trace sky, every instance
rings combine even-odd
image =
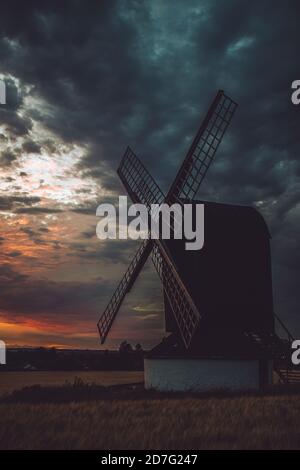
[[[300,108],[291,103],[291,82],[300,78],[299,55],[299,28],[300,4],[298,0],[277,1],[265,0],[227,0],[77,1],[11,1],[1,4],[0,27],[0,78],[6,81],[7,103],[0,106],[0,336],[8,345],[94,348],[100,348],[96,323],[138,246],[138,241],[113,240],[101,241],[96,237],[96,206],[126,194],[115,171],[127,145],[133,148],[163,189],[167,190],[216,91],[222,89],[239,103],[239,108],[199,192],[201,199],[254,206],[264,215],[271,233],[273,281],[275,311],[297,338],[300,334],[299,290],[300,266],[300,177],[299,140]],[[163,302],[161,286],[150,260],[123,305],[105,347],[114,349],[124,339],[148,348],[160,341],[164,334]]]

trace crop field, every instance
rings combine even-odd
[[[143,382],[143,372],[135,371],[81,371],[77,372],[69,371],[47,371],[43,372],[33,371],[27,372],[0,372],[0,396],[5,393],[39,384],[42,386],[54,386],[63,385],[67,382],[73,383],[76,378],[80,378],[86,383],[93,383],[106,386],[118,384],[122,384]]]
[[[40,372],[19,374],[6,373],[0,374],[2,393],[0,400],[0,449],[134,449],[176,449],[300,449],[300,394],[296,391],[270,393],[265,395],[253,394],[234,396],[218,393],[209,395],[175,394],[162,394],[144,391],[142,385],[123,385],[142,381],[142,374],[133,372],[78,373],[79,378],[72,384],[75,373],[62,377],[60,373],[46,373],[49,377]],[[18,386],[27,384],[28,388],[9,394],[13,386],[13,376]],[[30,387],[35,382],[40,381],[42,387],[36,386]],[[29,380],[30,375],[37,377]],[[69,383],[64,385],[67,379]]]

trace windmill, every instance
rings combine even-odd
[[[257,388],[270,382],[275,351],[277,355],[282,356],[282,343],[274,331],[274,322],[268,230],[263,219],[253,208],[205,202],[205,248],[199,252],[185,252],[182,240],[147,239],[142,241],[126,272],[98,322],[98,330],[103,345],[125,297],[130,291],[136,279],[150,255],[163,286],[165,305],[165,319],[166,331],[171,334],[151,351],[145,361],[145,387],[166,390],[203,389],[220,387],[235,388]],[[120,163],[117,172],[133,203],[145,204],[150,213],[151,204],[196,203],[196,195],[235,112],[237,104],[220,89],[216,95],[191,145],[166,196],[135,153],[128,146]],[[245,256],[245,243],[251,242],[253,236],[257,253],[250,249]],[[256,303],[250,300],[254,296],[259,297]],[[236,284],[236,288],[230,289],[231,281]],[[235,256],[229,256],[230,251],[235,251]],[[226,268],[228,263],[233,265]]]

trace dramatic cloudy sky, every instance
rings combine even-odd
[[[291,104],[291,81],[300,79],[299,56],[300,34],[299,30],[300,4],[298,0],[277,1],[267,0],[227,0],[71,1],[9,1],[0,3],[0,77],[6,81],[8,104],[0,106],[0,246],[0,338],[12,345],[48,345],[98,348],[96,322],[136,248],[137,242],[114,241],[100,242],[95,235],[97,204],[125,193],[115,172],[119,160],[128,143],[134,148],[164,189],[168,186],[216,90],[222,88],[239,103],[238,112],[201,189],[201,199],[256,205],[266,218],[272,235],[273,272],[275,309],[295,335],[300,335],[299,287],[300,269],[299,217],[300,213],[300,108]],[[150,346],[163,336],[162,298],[160,285],[150,261],[121,310],[107,345],[112,348],[124,339]]]

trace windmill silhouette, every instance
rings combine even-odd
[[[270,383],[275,360],[275,367],[282,381],[287,381],[287,375],[283,372],[292,338],[290,334],[286,342],[276,335],[274,324],[276,318],[273,308],[270,249],[268,229],[261,215],[251,207],[205,202],[205,246],[200,252],[188,252],[184,250],[184,240],[145,239],[140,245],[127,270],[98,322],[98,330],[103,345],[125,297],[129,292],[150,254],[163,286],[165,305],[165,319],[166,331],[171,334],[151,351],[145,360],[145,387],[169,390],[202,389],[219,387],[236,388],[257,388]],[[237,107],[236,103],[220,89],[216,95],[167,194],[163,193],[143,164],[128,146],[117,171],[133,203],[146,204],[150,214],[151,204],[198,203],[195,198]]]

